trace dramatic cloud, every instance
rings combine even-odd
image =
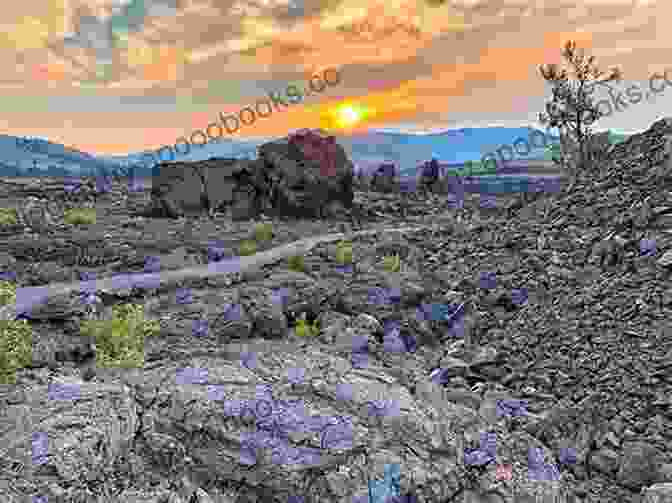
[[[333,0],[320,3],[301,0],[57,0],[38,3],[22,2],[5,5],[0,60],[7,63],[1,79],[5,134],[39,135],[99,154],[116,154],[159,147],[196,128],[204,128],[212,115],[234,113],[265,90],[285,88],[289,82],[304,82],[311,75],[329,67],[339,68],[344,81],[330,92],[308,98],[302,106],[254,125],[243,135],[268,137],[302,127],[320,127],[346,104],[368,112],[353,127],[392,127],[403,124],[420,129],[492,124],[509,125],[534,122],[549,91],[536,70],[540,63],[559,63],[562,43],[571,37],[605,68],[617,65],[624,69],[624,90],[634,82],[645,88],[649,74],[664,71],[671,36],[659,26],[669,15],[670,5],[661,1],[640,2],[634,10],[631,1],[611,0],[554,3],[529,0],[418,1],[414,0]],[[623,114],[614,114],[603,127],[647,127],[672,93],[663,93]]]

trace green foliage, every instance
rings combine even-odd
[[[14,283],[7,281],[0,281],[0,305],[12,304],[16,302],[16,286]]]
[[[317,336],[320,332],[319,321],[315,320],[312,324],[308,323],[305,319],[300,319],[296,321],[295,331],[296,335],[301,337],[312,336]]]
[[[352,243],[353,242],[349,241],[342,240],[337,243],[336,256],[336,260],[338,264],[343,266],[347,265],[351,265],[353,261],[353,256]]]
[[[239,250],[239,256],[250,256],[256,254],[256,243],[252,240],[243,240],[240,245]]]
[[[18,214],[16,209],[12,208],[0,208],[0,225],[16,225],[18,218]]]
[[[16,380],[16,370],[27,366],[32,363],[32,330],[27,320],[22,319],[18,320],[0,320],[0,384],[15,384]]]
[[[383,266],[386,272],[399,272],[401,264],[400,258],[398,254],[392,256],[388,256],[384,257],[383,262]]]
[[[271,223],[259,223],[255,225],[255,238],[257,242],[262,242],[271,240],[273,236],[272,225]]]
[[[96,220],[96,212],[95,208],[74,208],[69,210],[65,210],[64,215],[64,220],[66,224],[73,225],[86,225],[95,224]]]
[[[118,306],[114,306],[112,320],[84,320],[79,327],[82,335],[95,337],[96,343],[96,366],[111,368],[139,368],[144,366],[144,341],[145,337],[157,334],[159,330],[159,322],[155,320],[145,320],[143,305],[126,304]]]
[[[296,255],[288,257],[288,266],[291,271],[300,272],[305,272],[305,268],[304,257],[300,255]]]

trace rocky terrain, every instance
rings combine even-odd
[[[288,155],[291,141],[274,142],[254,164],[221,161],[226,174],[217,175],[218,160],[205,161],[194,182],[168,175],[178,170],[163,166],[161,183],[151,179],[129,191],[118,179],[101,194],[92,185],[66,191],[62,181],[6,179],[0,184],[2,207],[20,209],[17,224],[2,226],[0,269],[19,286],[16,303],[3,310],[4,319],[25,318],[32,329],[32,363],[16,372],[16,383],[0,385],[0,502],[239,502],[362,502],[403,501],[432,502],[589,502],[672,502],[672,159],[672,120],[663,120],[611,150],[605,160],[567,192],[497,196],[495,204],[481,205],[477,195],[466,194],[463,208],[440,189],[374,191],[348,176],[347,158],[330,165],[339,149],[318,163],[310,153]],[[108,316],[112,304],[141,303],[146,317],[159,323],[159,330],[145,340],[143,369],[96,366],[96,342],[79,331],[83,319]],[[96,223],[75,225],[61,223],[64,208],[95,207]],[[83,276],[97,279],[95,301],[78,294]],[[352,267],[339,262],[339,240],[352,241]],[[319,330],[308,336],[298,329],[302,318],[319,320]],[[272,223],[272,237],[256,239],[254,223]],[[313,187],[335,205],[320,205],[309,194]],[[312,219],[294,216],[301,206],[317,209]],[[46,284],[53,287],[39,299],[29,293]],[[208,191],[211,182],[229,186],[231,191]],[[257,253],[240,252],[254,238]],[[122,275],[145,272],[141,282]],[[317,168],[337,176],[315,177]],[[303,255],[302,269],[290,257]],[[392,467],[399,464],[398,489]],[[236,194],[213,202],[220,193]]]

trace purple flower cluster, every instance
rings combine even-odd
[[[176,291],[176,302],[182,305],[187,304],[191,304],[193,301],[193,296],[191,291],[192,290],[188,289],[181,288]]]
[[[209,325],[208,320],[203,319],[199,319],[192,322],[192,335],[196,337],[204,337],[208,335],[209,331]]]
[[[361,368],[365,367],[368,363],[369,347],[368,337],[363,335],[352,336],[352,350],[351,363],[354,368]]]
[[[224,259],[226,251],[224,247],[221,242],[213,242],[208,248],[208,262],[218,262]]]
[[[396,400],[374,400],[367,403],[369,416],[374,417],[392,416],[396,417],[400,415],[400,403]]]
[[[95,283],[96,279],[96,274],[91,272],[80,272],[79,275],[81,283],[80,286],[80,298],[83,303],[87,305],[91,305],[95,304],[98,300],[96,293],[96,287]]]
[[[576,464],[577,460],[577,454],[575,448],[561,448],[559,454],[559,460],[561,464],[566,465],[571,465]]]
[[[640,242],[640,253],[642,256],[646,256],[650,257],[655,256],[657,251],[656,242],[654,239],[642,239]]]
[[[479,200],[479,206],[482,208],[487,209],[491,209],[496,208],[496,198],[494,195],[488,194],[481,194]]]
[[[465,308],[465,302],[461,304],[422,304],[416,311],[417,318],[421,321],[431,321],[447,323],[446,336],[460,338],[464,337],[464,324],[466,311]]]
[[[149,273],[153,273],[160,272],[160,256],[146,256],[144,262],[144,272]]]
[[[241,356],[240,360],[241,366],[248,369],[252,369],[256,368],[257,364],[257,358],[256,353],[250,352],[244,351],[246,352],[241,352]]]
[[[519,289],[512,289],[511,296],[511,300],[514,305],[518,306],[522,306],[527,302],[528,298],[528,291],[524,287]]]
[[[99,193],[107,193],[111,191],[112,187],[112,182],[111,178],[104,176],[97,176],[96,179],[96,191]]]
[[[496,403],[496,412],[498,417],[522,417],[528,414],[526,408],[528,404],[526,400],[498,400]]]
[[[17,276],[15,272],[13,271],[3,271],[1,272],[0,273],[0,281],[16,281]]]
[[[76,194],[81,190],[82,182],[80,178],[74,177],[66,177],[64,184],[64,189],[67,193],[72,194]]]
[[[414,353],[417,349],[417,341],[415,337],[409,333],[402,333],[399,321],[386,321],[384,327],[383,347],[386,352],[397,353],[402,353],[407,352]]]
[[[559,480],[559,472],[557,467],[553,464],[546,464],[543,460],[543,449],[539,448],[528,448],[528,476],[530,480],[549,481]]]
[[[78,385],[74,384],[48,384],[48,396],[50,400],[76,400],[80,398],[80,389]]]
[[[435,383],[439,385],[445,385],[449,382],[451,375],[450,369],[442,368],[435,368],[430,374],[430,380]]]
[[[48,437],[47,433],[43,432],[32,432],[32,464],[38,466],[47,463],[48,447]]]
[[[464,449],[464,463],[467,465],[483,466],[495,461],[496,457],[496,434],[487,432],[488,433],[481,433],[480,444],[479,448],[475,449]]]
[[[230,417],[235,416],[254,421],[257,426],[257,432],[243,432],[241,440],[241,464],[253,465],[257,463],[257,449],[264,447],[273,449],[273,461],[282,464],[294,464],[298,463],[313,464],[320,461],[320,449],[302,448],[292,448],[286,440],[290,431],[321,432],[321,448],[351,448],[353,439],[352,424],[342,417],[306,416],[302,401],[273,400],[267,388],[258,387],[256,400],[224,400],[224,414]],[[208,393],[211,399],[222,399],[224,392],[223,386],[208,386]],[[302,378],[302,374],[299,370],[297,378]]]
[[[369,289],[368,294],[368,302],[374,304],[380,305],[384,305],[399,304],[401,300],[401,293],[400,289],[396,288],[390,289],[385,289],[378,287],[374,287]]]
[[[287,305],[290,294],[289,288],[279,288],[277,289],[273,289],[271,296],[273,303],[278,306],[284,309]]]
[[[496,273],[492,272],[481,272],[479,282],[480,288],[485,289],[496,289]]]
[[[204,368],[192,368],[191,367],[179,369],[176,373],[176,384],[206,384],[208,379],[208,369]]]

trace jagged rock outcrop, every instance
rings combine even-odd
[[[337,215],[352,208],[354,198],[353,179],[353,166],[342,147],[336,143],[334,137],[325,135],[318,130],[302,130],[285,138],[264,144],[259,149],[259,159],[247,160],[224,158],[212,158],[206,161],[190,163],[163,163],[158,166],[152,189],[152,204],[148,211],[151,216],[175,217],[206,212],[223,211],[235,219],[251,218],[263,211],[270,215],[317,218]]]
[[[386,192],[393,192],[398,184],[396,180],[396,168],[394,163],[383,163],[377,167],[373,174],[371,182],[371,189],[375,191]]]

